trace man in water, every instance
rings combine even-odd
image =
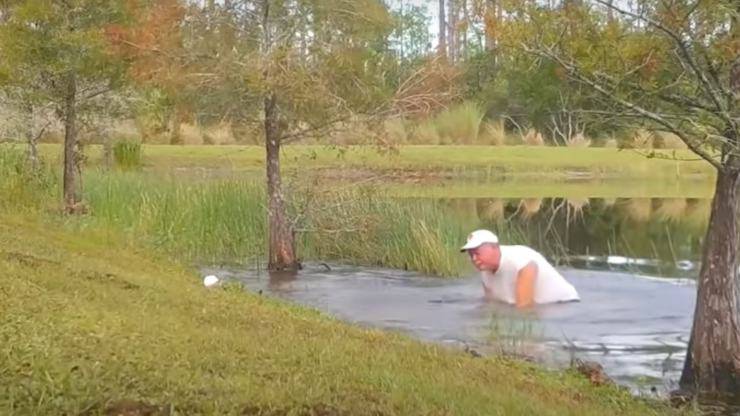
[[[515,305],[519,308],[524,308],[536,304],[575,301],[580,300],[576,290],[540,253],[526,246],[512,246],[500,245],[497,236],[489,230],[476,230],[468,236],[467,243],[461,248],[461,252],[467,251],[473,263],[482,273],[482,280],[484,292],[487,299],[494,299]]]

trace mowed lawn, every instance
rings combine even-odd
[[[669,178],[710,177],[714,174],[711,167],[688,150],[661,150],[648,157],[650,151],[629,149],[531,146],[402,146],[392,149],[369,146],[336,147],[313,145],[293,145],[283,147],[282,161],[285,167],[322,169],[331,168],[360,168],[383,171],[394,170],[407,170],[431,173],[442,171],[449,173],[500,176],[521,176],[547,178],[579,178],[583,176],[601,178]],[[183,146],[161,145],[143,145],[144,167],[159,170],[169,170],[181,168],[198,168],[240,170],[258,170],[264,167],[264,147],[227,145],[221,146],[191,145]],[[61,158],[61,145],[46,144],[41,146],[42,154],[50,158]],[[101,146],[86,146],[86,152],[92,165],[100,162]]]

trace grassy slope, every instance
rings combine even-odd
[[[101,410],[113,401],[127,399],[172,406],[177,414],[236,414],[249,405],[254,412],[278,409],[317,414],[408,414],[555,415],[668,414],[669,410],[653,408],[611,388],[594,388],[575,376],[546,373],[529,365],[497,359],[478,359],[383,332],[354,328],[305,309],[234,290],[206,291],[192,273],[103,235],[84,234],[76,236],[15,217],[0,217],[0,399],[0,414],[77,414],[84,409]]]
[[[533,147],[521,146],[405,146],[398,148],[398,153],[380,152],[374,147],[349,147],[334,149],[324,146],[301,146],[285,146],[283,157],[286,166],[306,166],[316,168],[339,167],[360,167],[383,170],[391,169],[444,170],[460,172],[471,171],[483,172],[493,175],[521,175],[529,177],[570,177],[575,172],[587,172],[599,177],[640,178],[672,178],[695,175],[710,176],[714,173],[706,162],[695,161],[697,156],[685,150],[676,151],[675,157],[692,161],[679,161],[656,158],[649,159],[636,151],[604,148]],[[243,170],[257,169],[264,167],[264,148],[257,146],[184,146],[146,145],[144,149],[145,164],[151,168],[196,167],[223,168]],[[57,145],[42,145],[42,152],[48,156],[58,155],[61,148]],[[100,146],[90,146],[87,151],[94,162],[100,157]],[[672,156],[674,151],[665,151],[664,155]]]

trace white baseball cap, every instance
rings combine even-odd
[[[483,244],[486,243],[498,244],[499,241],[497,236],[489,230],[482,229],[474,231],[469,235],[467,239],[467,243],[462,247],[460,251],[462,252],[479,247]]]

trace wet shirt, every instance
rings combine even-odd
[[[495,274],[488,271],[482,271],[482,280],[484,285],[492,294],[495,299],[512,304],[516,304],[516,282],[519,271],[531,262],[537,263],[538,273],[535,281],[534,302],[539,304],[580,300],[579,296],[576,290],[540,253],[526,246],[508,246],[500,245],[501,255],[499,268]]]

